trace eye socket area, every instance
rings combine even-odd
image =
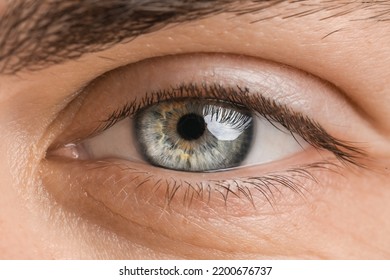
[[[176,177],[183,182],[177,185],[191,187],[184,182],[188,173],[153,167],[142,158],[136,145],[130,145],[134,140],[129,129],[134,128],[134,117],[140,109],[166,102],[194,99],[232,104],[233,108],[249,108],[253,118],[257,120],[253,130],[260,136],[254,136],[247,158],[240,163],[244,168],[230,169],[223,175],[212,172],[199,174],[202,178],[201,182],[190,182],[192,186],[206,184],[216,176],[219,177],[211,189],[218,189],[215,184],[226,186],[234,183],[234,176],[246,182],[248,178],[260,178],[254,185],[261,186],[267,180],[275,185],[289,183],[288,177],[261,177],[262,175],[279,173],[299,167],[337,158],[336,152],[348,158],[354,151],[326,132],[318,123],[327,125],[335,136],[345,134],[346,120],[353,121],[354,113],[334,87],[317,78],[293,68],[253,58],[224,54],[190,54],[184,55],[160,57],[138,62],[108,73],[91,83],[86,89],[79,109],[70,125],[53,145],[53,149],[48,153],[48,157],[82,159],[90,166],[91,161],[97,163],[108,163],[114,166],[123,166],[123,170],[137,170],[148,183],[153,176],[156,183]],[[110,177],[107,166],[103,164],[104,176]],[[276,145],[276,138],[290,145]],[[270,143],[274,145],[275,149],[261,149]],[[130,182],[134,182],[136,175],[131,175]],[[122,156],[125,149],[128,153],[126,157]],[[266,164],[259,163],[260,156]],[[260,132],[267,131],[267,138]],[[88,146],[88,151],[79,148]],[[138,184],[143,185],[147,184],[141,180]],[[117,145],[110,145],[115,141],[119,141]],[[246,186],[253,187],[253,181]],[[317,150],[326,151],[317,154]],[[295,189],[292,183],[289,189]],[[331,105],[324,105],[324,100]],[[111,150],[107,152],[107,144]],[[338,118],[333,118],[337,112]],[[128,144],[123,148],[123,143]]]
[[[305,194],[313,195],[320,189],[312,178],[331,180],[326,173],[310,167],[329,158],[335,158],[332,153],[318,153],[314,147],[304,146],[304,152],[294,138],[299,134],[285,130],[286,118],[276,113],[277,109],[286,116],[295,116],[295,121],[303,120],[290,112],[298,112],[325,125],[332,124],[329,131],[337,136],[337,127],[344,127],[342,115],[349,112],[341,109],[344,104],[331,87],[312,76],[300,72],[291,68],[251,58],[200,54],[178,57],[164,57],[137,63],[106,74],[86,88],[85,97],[71,124],[59,138],[47,160],[53,178],[58,176],[57,184],[52,184],[52,193],[68,196],[59,200],[75,200],[75,193],[79,194],[72,205],[85,205],[88,198],[99,204],[89,211],[96,214],[96,208],[105,207],[112,216],[124,217],[125,221],[117,222],[128,234],[132,232],[132,225],[136,224],[191,244],[195,226],[178,234],[169,227],[181,225],[184,216],[186,220],[205,220],[201,225],[208,230],[212,224],[211,219],[249,218],[254,215],[277,216],[273,208],[277,206],[277,212],[290,212],[301,206]],[[247,157],[241,164],[246,167],[229,169],[224,172],[186,172],[151,166],[142,159],[136,145],[131,145],[134,141],[130,129],[134,129],[134,110],[125,110],[129,104],[140,104],[147,107],[171,100],[187,100],[191,98],[200,98],[205,101],[226,99],[234,104],[249,105],[251,99],[262,99],[263,106],[252,106],[253,111],[264,111],[264,116],[253,114],[258,123],[254,125],[255,134],[260,131],[259,137],[253,137],[253,144]],[[271,144],[276,146],[275,137],[287,139],[295,147],[291,153],[285,153],[278,159],[274,158],[265,164],[258,164],[260,157],[267,158],[264,154],[258,155],[256,149]],[[92,144],[97,148],[98,138],[101,145],[96,152],[105,151],[108,142],[111,148],[116,147],[117,156],[112,156],[112,152],[92,156],[81,153],[78,145]],[[197,92],[187,85],[196,85],[201,88],[204,84],[221,86],[226,91],[222,94],[206,96],[205,91]],[[321,110],[324,105],[320,95],[327,97],[332,106],[324,106],[329,110]],[[178,89],[175,93],[162,98],[161,91],[172,92],[172,88]],[[197,235],[200,243],[204,242],[204,230]],[[287,126],[292,131],[297,131],[297,126],[290,122]],[[189,90],[181,94],[180,87],[184,84]],[[123,159],[123,150],[128,151],[128,158]],[[116,227],[110,219],[106,224],[110,227]],[[268,131],[269,137],[264,137],[262,130]],[[339,111],[338,119],[331,118]],[[63,160],[64,157],[74,159],[80,160]],[[277,148],[269,156],[275,156]],[[226,244],[218,244],[222,250]],[[168,226],[161,221],[169,220]],[[229,236],[222,233],[225,241]],[[116,140],[121,145],[113,145]],[[273,150],[259,149],[264,152]]]
[[[319,190],[315,187],[317,178],[313,173],[319,171],[321,177],[325,177],[322,163],[328,163],[338,158],[337,152],[349,159],[354,153],[353,147],[339,145],[336,138],[327,133],[318,123],[325,124],[335,136],[345,134],[346,120],[355,121],[344,116],[356,116],[335,88],[317,78],[293,68],[252,58],[230,55],[192,54],[191,55],[162,57],[140,62],[108,73],[87,87],[80,108],[73,121],[49,154],[47,158],[57,161],[63,158],[82,159],[66,163],[67,174],[80,174],[82,178],[76,183],[89,196],[102,203],[115,213],[121,215],[130,211],[139,211],[129,204],[155,205],[159,209],[174,209],[179,212],[191,207],[191,214],[210,218],[215,211],[221,212],[226,211],[226,204],[230,205],[229,215],[251,215],[259,209],[272,212],[273,205],[288,201],[289,205],[298,201],[302,202],[302,196],[308,192],[313,193]],[[224,102],[236,109],[248,108],[255,120],[253,129],[255,133],[247,156],[240,164],[244,167],[229,168],[224,172],[186,172],[153,166],[145,161],[141,155],[130,130],[135,128],[134,121],[138,112],[159,104],[192,99],[210,102]],[[262,149],[271,143],[274,149]],[[67,183],[74,186],[74,182],[68,178]],[[333,106],[324,104],[324,100]],[[267,131],[266,138],[262,131]],[[128,152],[124,158],[124,150]],[[333,118],[337,112],[338,118]]]

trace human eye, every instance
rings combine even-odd
[[[100,80],[93,89],[88,89],[94,97],[93,93],[101,85],[110,91],[110,99],[119,94],[124,96],[123,102],[101,121],[101,125],[85,140],[65,144],[60,150],[65,154],[71,150],[72,156],[81,159],[119,158],[137,162],[142,161],[149,164],[173,170],[207,172],[216,171],[269,162],[285,157],[304,149],[305,141],[318,149],[331,150],[339,159],[351,162],[359,155],[359,150],[332,137],[322,129],[320,125],[306,117],[302,113],[291,110],[287,104],[279,103],[272,95],[285,91],[287,95],[301,91],[304,85],[288,82],[288,74],[304,75],[285,66],[282,71],[270,62],[258,61],[263,69],[254,69],[255,60],[241,57],[241,65],[247,63],[251,69],[235,69],[231,67],[238,58],[226,56],[220,61],[219,55],[198,55],[159,58],[142,62],[109,74],[109,78]],[[216,63],[203,63],[201,70],[196,69],[177,78],[177,73],[183,73],[183,65],[208,59]],[[165,66],[168,73],[164,74],[166,85],[153,84]],[[311,76],[307,76],[308,83],[317,84],[321,89],[326,87],[322,81]],[[151,66],[155,69],[146,80],[141,77]],[[119,88],[111,85],[119,84],[117,76],[121,76]],[[229,75],[238,77],[231,83]],[[150,88],[136,85],[151,84]],[[138,83],[128,82],[131,78]],[[127,93],[129,87],[132,94]],[[287,84],[281,86],[281,81]],[[140,93],[137,88],[143,88]],[[268,82],[273,79],[277,82]]]
[[[329,117],[312,114],[320,104],[309,95],[326,95],[332,102],[334,111],[345,107],[345,100],[338,98],[336,89],[331,85],[313,76],[292,68],[254,58],[225,54],[190,54],[153,58],[128,65],[105,74],[87,86],[82,94],[71,105],[71,117],[67,116],[69,124],[50,149],[47,157],[52,176],[61,178],[53,193],[61,192],[60,200],[64,199],[63,191],[70,185],[69,195],[65,195],[67,203],[84,203],[89,199],[102,205],[112,215],[121,217],[126,222],[111,218],[108,223],[115,228],[120,224],[126,229],[127,236],[135,224],[177,238],[161,220],[163,215],[174,224],[183,216],[192,219],[209,219],[214,215],[251,216],[258,212],[271,213],[292,204],[298,204],[319,191],[319,182],[340,168],[357,164],[363,155],[362,151],[347,141],[343,141],[329,134],[320,124],[321,119]],[[187,233],[179,237],[192,243]],[[311,108],[305,98],[312,98]],[[336,127],[334,134],[341,133]]]
[[[137,101],[132,102],[121,109],[119,115],[115,114],[109,117],[109,126],[114,126],[102,134],[82,142],[77,157],[81,155],[91,158],[115,157],[127,159],[144,160],[153,165],[175,170],[202,172],[219,171],[237,167],[268,162],[292,153],[302,147],[296,139],[298,138],[279,125],[263,116],[253,113],[251,109],[257,105],[268,104],[267,100],[259,98],[257,103],[244,106],[242,103],[238,104],[234,101],[226,102],[237,94],[243,100],[257,100],[248,96],[248,89],[234,88],[226,88],[219,84],[205,85],[192,85],[183,85],[163,91],[154,92],[151,96],[160,96],[156,101],[148,100],[151,104],[139,108]],[[279,144],[272,146],[271,140]],[[116,120],[122,120],[118,125]],[[188,95],[198,97],[184,97]]]

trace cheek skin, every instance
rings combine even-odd
[[[0,193],[1,191],[0,202],[1,207],[0,216],[0,240],[3,240],[0,244],[0,259],[36,259],[44,255],[40,248],[40,243],[37,239],[36,235],[31,233],[32,225],[27,221],[30,221],[31,217],[30,213],[25,208],[13,186],[10,174],[5,171],[7,166],[3,157],[0,164]]]
[[[389,207],[385,206],[390,198],[390,193],[386,184],[387,180],[387,176],[374,176],[369,172],[364,172],[359,175],[355,173],[344,173],[345,179],[336,184],[323,186],[330,189],[323,197],[311,205],[309,213],[310,223],[305,223],[297,225],[298,235],[304,234],[305,239],[304,243],[315,252],[322,252],[322,257],[329,259],[388,259],[390,256],[390,247],[388,242],[388,238],[390,231],[390,224],[388,220]]]
[[[25,203],[26,199],[33,199],[32,195],[21,195],[22,182],[24,182],[29,172],[23,168],[30,158],[26,159],[26,147],[25,142],[20,139],[23,135],[25,141],[31,140],[21,130],[16,121],[12,119],[12,112],[10,104],[2,101],[0,111],[0,151],[1,155],[0,166],[0,246],[0,259],[28,259],[39,258],[43,253],[41,243],[36,233],[34,222],[31,221],[34,217]]]

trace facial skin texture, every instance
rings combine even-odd
[[[143,30],[146,34],[136,37],[131,32],[120,38],[113,36],[101,45],[93,35],[73,33],[73,43],[90,37],[90,47],[69,48],[58,46],[59,38],[68,31],[68,21],[49,22],[48,32],[34,33],[40,41],[34,44],[23,43],[23,38],[11,38],[19,32],[9,33],[14,14],[7,13],[8,1],[0,1],[0,12],[9,15],[0,22],[1,33],[10,37],[0,45],[0,151],[2,158],[0,165],[0,259],[162,259],[168,258],[221,259],[292,259],[388,259],[390,255],[390,175],[388,169],[390,157],[390,116],[389,79],[390,36],[386,2],[336,1],[307,1],[267,1],[252,3],[229,1],[204,1],[203,12],[187,21],[184,15],[191,14],[191,5],[184,0],[178,10],[183,14],[170,18],[167,25],[161,23]],[[105,181],[106,174],[86,170],[81,161],[49,158],[46,152],[66,139],[66,133],[81,131],[75,138],[84,136],[86,127],[100,118],[93,115],[116,101],[114,95],[104,94],[107,106],[96,105],[90,83],[106,72],[150,58],[170,55],[193,54],[193,58],[200,53],[215,55],[215,60],[222,69],[225,62],[222,56],[239,55],[290,67],[317,77],[329,85],[329,91],[314,91],[313,96],[296,93],[297,108],[320,123],[330,134],[358,146],[365,152],[356,165],[338,163],[334,170],[322,169],[313,172],[319,183],[305,180],[305,198],[284,189],[276,193],[274,205],[269,205],[260,194],[253,195],[258,207],[253,207],[239,197],[224,201],[220,196],[213,196],[209,204],[197,199],[188,207],[178,203],[166,207],[163,190],[152,195],[147,188],[114,200],[108,195],[134,190],[125,180],[135,179],[129,175],[122,181],[116,178],[117,168],[106,167],[111,177]],[[234,178],[284,171],[299,163],[309,164],[330,156],[329,152],[313,149],[295,158],[269,164],[203,176],[207,180],[223,177]],[[197,174],[182,174],[116,159],[128,167],[135,167],[159,176],[196,179]],[[36,15],[45,16],[44,10],[53,2],[43,1]],[[198,71],[196,61],[188,64],[188,69]],[[162,70],[160,80],[168,80],[169,73]],[[97,34],[104,24],[100,23],[91,33]],[[50,44],[57,45],[49,60]],[[30,2],[20,1],[26,10]],[[110,5],[117,1],[98,1]],[[107,30],[100,33],[104,37],[110,34]],[[234,67],[245,68],[245,62]],[[307,105],[299,107],[300,101]]]

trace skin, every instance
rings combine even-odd
[[[390,159],[389,124],[390,110],[389,89],[390,70],[388,66],[390,38],[387,23],[368,18],[376,15],[374,10],[358,9],[346,15],[318,20],[335,14],[323,9],[311,15],[289,18],[273,17],[278,14],[288,14],[291,8],[302,9],[298,4],[285,3],[268,9],[260,15],[268,20],[251,23],[259,18],[259,14],[247,14],[240,16],[221,14],[195,21],[176,25],[142,36],[128,43],[118,44],[97,53],[86,54],[79,58],[41,69],[0,75],[0,152],[3,158],[0,164],[0,259],[163,259],[167,258],[216,259],[291,259],[388,259],[390,255],[390,179],[388,168]],[[88,180],[103,181],[105,174],[79,172],[84,168],[81,162],[47,158],[47,152],[55,143],[64,142],[69,131],[82,131],[87,122],[76,113],[85,110],[94,110],[100,105],[92,100],[88,103],[78,102],[79,90],[104,73],[152,57],[203,53],[237,54],[292,67],[319,77],[335,86],[330,93],[319,92],[305,98],[309,105],[303,112],[320,123],[331,134],[344,140],[360,144],[366,155],[358,161],[365,168],[340,164],[336,171],[322,170],[314,171],[319,183],[305,182],[306,194],[305,198],[284,189],[276,195],[273,207],[265,202],[261,194],[254,194],[254,201],[259,204],[255,209],[242,199],[233,197],[226,202],[219,196],[214,196],[210,204],[198,199],[188,206],[173,202],[167,208],[163,191],[150,195],[148,189],[135,191],[131,186],[121,184],[115,168],[107,168],[113,177],[104,184],[118,195],[121,188],[135,194],[114,200],[94,184],[88,184]],[[203,181],[223,176],[233,178],[288,169],[297,163],[308,164],[316,162],[330,153],[309,150],[295,158],[276,161],[266,165],[240,169],[224,174],[203,175]],[[165,178],[175,176],[195,182],[197,174],[182,174],[117,159],[116,162],[157,174]],[[195,71],[203,64],[192,63],[189,67]],[[169,73],[162,73],[161,80],[168,79]],[[179,192],[177,202],[185,194]],[[70,149],[61,151],[62,155],[68,153]],[[237,62],[241,68],[245,63]]]

